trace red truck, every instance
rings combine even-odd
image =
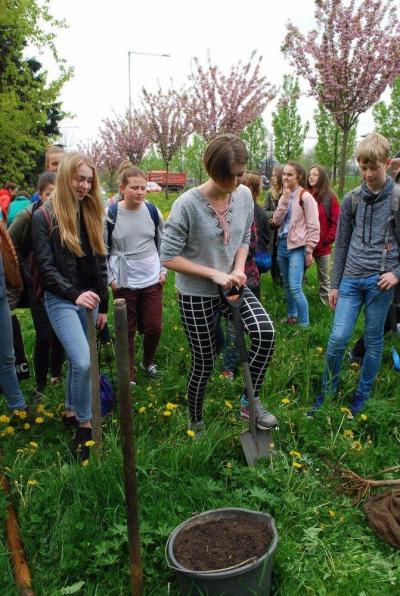
[[[155,182],[160,185],[164,189],[167,185],[169,190],[174,191],[179,191],[185,188],[186,182],[186,172],[168,172],[168,183],[167,180],[167,172],[164,170],[153,170],[148,173],[148,182]]]

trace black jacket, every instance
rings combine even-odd
[[[84,291],[89,289],[99,294],[101,300],[99,308],[99,313],[107,313],[108,307],[107,268],[106,256],[99,256],[95,259],[98,269],[95,276],[98,280],[98,287],[84,288],[79,288],[78,259],[66,246],[62,246],[58,226],[53,214],[53,204],[51,199],[45,202],[44,207],[49,215],[50,227],[44,215],[39,209],[35,211],[32,220],[32,249],[37,263],[41,285],[43,289],[48,291],[75,304],[76,299]]]

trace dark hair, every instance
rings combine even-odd
[[[132,166],[123,170],[120,175],[120,183],[122,186],[126,186],[128,184],[129,178],[134,177],[138,177],[143,178],[147,181],[147,177],[146,173],[141,170],[137,167],[136,166]]]
[[[259,195],[262,183],[261,177],[259,174],[250,171],[245,173],[242,183],[250,189],[254,199]]]
[[[15,183],[8,181],[7,181],[4,186],[5,189],[8,190],[13,191],[17,189],[17,185]]]
[[[320,203],[323,199],[325,194],[331,192],[328,175],[325,168],[319,165],[314,165],[309,168],[307,176],[307,190],[312,191],[315,198]],[[309,177],[311,169],[318,169],[318,179],[317,183],[315,187],[310,187],[309,182]]]
[[[306,178],[306,171],[304,167],[298,162],[294,161],[289,161],[284,165],[288,165],[292,167],[296,170],[297,175],[299,184],[301,187],[306,188],[307,181]]]
[[[40,195],[43,191],[44,191],[46,187],[50,185],[50,184],[55,185],[56,181],[56,173],[54,172],[47,172],[47,171],[42,173],[39,177],[38,182],[38,191]]]
[[[28,192],[24,191],[18,191],[17,196],[18,197],[22,197],[30,199],[31,197],[31,196]]]
[[[224,133],[217,136],[209,143],[206,149],[203,160],[204,166],[207,172],[212,179],[218,181],[223,181],[232,178],[231,168],[235,164],[246,164],[248,160],[248,153],[244,142],[236,135]]]

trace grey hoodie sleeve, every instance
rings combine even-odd
[[[350,243],[353,231],[353,218],[351,202],[352,202],[352,193],[348,193],[345,197],[342,203],[336,238],[335,245],[335,255],[331,278],[331,285],[332,289],[338,289],[342,278],[345,267],[347,257]]]

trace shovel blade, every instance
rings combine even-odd
[[[273,443],[271,430],[261,430],[257,429],[254,438],[250,430],[243,431],[240,436],[241,445],[248,465],[249,467],[253,467],[259,459],[268,459],[272,455]]]

